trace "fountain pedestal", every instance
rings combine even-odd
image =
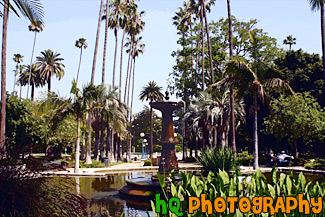
[[[174,136],[174,128],[173,121],[172,117],[173,111],[183,106],[182,102],[165,101],[151,102],[150,104],[152,108],[160,110],[162,113],[162,139],[160,143],[162,147],[161,158],[159,166],[159,173],[165,175],[169,174],[173,170],[178,172],[178,161],[177,161],[175,145],[178,143]],[[159,183],[157,177],[153,176],[152,178],[127,180],[127,186],[120,190],[120,193],[122,197],[135,200],[145,201],[149,201],[153,199],[155,194],[161,191],[161,188]]]
[[[169,174],[173,170],[178,172],[178,163],[176,155],[175,146],[178,142],[174,136],[174,128],[172,116],[174,110],[178,109],[182,107],[182,102],[164,101],[160,101],[156,102],[149,103],[151,107],[158,110],[162,112],[162,139],[160,143],[162,147],[161,158],[159,166],[159,174]]]

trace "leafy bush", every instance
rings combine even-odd
[[[253,154],[248,153],[248,151],[242,151],[244,152],[237,153],[237,159],[236,157],[237,165],[242,166],[249,166],[253,164],[254,157]]]
[[[43,177],[35,171],[25,170],[16,167],[2,166],[0,169],[0,216],[77,216],[87,216],[86,207],[86,199],[83,197],[74,193],[71,189],[71,185],[75,185],[72,182],[62,178],[59,180],[51,179],[47,179]]]
[[[80,163],[79,167],[82,168],[105,168],[105,164],[100,161],[92,160],[92,164],[85,164],[85,162],[84,161],[80,161]],[[73,160],[69,161],[64,158],[61,159],[61,160],[66,166],[67,167],[74,167],[75,163],[75,161]],[[111,166],[110,163],[109,166]]]
[[[206,179],[201,179],[193,174],[187,173],[188,174],[181,173],[182,182],[176,182],[175,179],[174,174],[171,174],[171,183],[166,184],[165,177],[164,177],[158,173],[158,177],[160,184],[162,187],[165,198],[176,197],[180,199],[181,205],[181,210],[184,216],[200,217],[204,216],[215,217],[227,216],[231,217],[244,216],[261,216],[266,217],[272,215],[269,213],[263,213],[259,215],[255,215],[250,211],[247,213],[241,213],[238,205],[238,201],[235,205],[235,212],[231,214],[228,208],[224,213],[218,213],[213,209],[213,214],[202,213],[201,209],[195,210],[193,214],[188,214],[189,202],[189,197],[196,197],[200,198],[202,194],[206,194],[206,198],[212,202],[218,197],[226,198],[231,197],[236,197],[240,198],[245,196],[250,198],[262,196],[272,197],[275,202],[279,197],[290,196],[298,198],[298,194],[303,194],[303,199],[306,200],[311,201],[311,197],[323,197],[323,208],[325,205],[325,183],[320,184],[318,183],[307,182],[305,177],[301,172],[295,179],[292,173],[288,175],[282,173],[278,176],[275,168],[272,172],[272,180],[269,184],[266,178],[262,173],[261,170],[250,176],[250,181],[248,181],[247,176],[241,183],[239,180],[239,174],[234,174],[233,178],[229,177],[227,172],[219,170],[219,172],[215,174],[211,172],[208,175]],[[290,214],[282,213],[283,209],[279,209],[279,212],[271,216],[278,217],[291,217],[306,216],[303,214],[299,213],[299,208],[292,210]],[[322,209],[321,214],[315,214],[311,211],[310,217],[325,216],[325,209]],[[155,205],[153,201],[151,201],[151,205],[154,215],[158,217],[163,216],[155,212]],[[176,216],[169,211],[168,216]]]
[[[203,166],[205,171],[210,171],[214,173],[216,173],[220,170],[224,170],[228,172],[235,169],[236,167],[236,163],[235,156],[231,148],[230,148],[224,147],[226,148],[207,148],[202,150],[200,155],[197,159],[199,163]]]
[[[307,169],[312,169],[325,170],[325,159],[316,159],[314,160],[312,162],[312,160],[305,164],[304,167]]]
[[[149,158],[144,162],[144,166],[151,166],[152,164],[152,160],[153,159]]]

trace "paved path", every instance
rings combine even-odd
[[[119,164],[106,168],[80,168],[78,173],[74,173],[74,168],[68,168],[62,171],[55,170],[51,170],[43,172],[42,173],[49,176],[94,176],[103,177],[109,174],[115,174],[121,172],[125,172],[142,170],[153,171],[158,171],[158,166],[143,166],[144,161],[134,161],[136,162]],[[278,167],[278,172],[287,172],[292,170],[296,172],[301,172],[315,174],[324,174],[325,176],[325,171],[304,169],[304,167]],[[179,162],[179,166],[180,170],[189,170],[187,171],[196,170],[203,170],[202,166],[197,164],[191,163]],[[254,173],[253,167],[245,166],[240,166],[240,169],[243,175],[248,175]],[[259,167],[263,173],[272,171],[272,168],[268,167]]]
[[[124,163],[111,166],[107,168],[81,168],[79,169],[79,173],[74,173],[74,168],[68,168],[65,170],[60,171],[58,170],[51,170],[42,172],[43,174],[51,176],[100,176],[98,177],[106,176],[106,174],[110,174],[120,172],[136,171],[139,170],[158,171],[159,166],[143,166],[144,162],[142,161],[134,161],[136,162],[128,163]],[[187,163],[179,162],[179,166],[180,170],[201,170],[203,169],[201,165],[191,163]]]

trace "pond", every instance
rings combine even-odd
[[[76,186],[76,191],[79,192],[86,197],[89,201],[87,209],[88,213],[92,216],[113,216],[119,217],[124,211],[126,216],[134,217],[142,215],[142,217],[147,216],[147,211],[144,209],[148,208],[149,210],[150,206],[144,207],[140,207],[134,208],[134,206],[128,201],[121,199],[119,194],[119,190],[123,188],[126,184],[126,180],[143,177],[150,177],[157,172],[151,171],[133,171],[135,172],[117,173],[113,174],[109,174],[105,177],[100,178],[96,177],[75,177],[74,180],[76,183],[80,182],[80,190]]]
[[[85,196],[89,200],[87,210],[90,216],[96,217],[99,216],[108,216],[119,217],[125,211],[125,216],[136,217],[141,215],[143,217],[148,216],[146,210],[150,210],[150,204],[146,203],[141,203],[141,201],[130,201],[122,199],[119,194],[119,190],[123,188],[126,184],[126,181],[131,179],[138,178],[143,178],[148,177],[148,178],[157,173],[154,171],[132,171],[134,172],[115,173],[109,174],[105,177],[100,178],[98,177],[74,177],[73,180],[77,183],[79,183],[79,187],[75,186],[75,190]],[[312,181],[316,181],[323,182],[325,178],[321,175],[305,174],[307,180]],[[271,173],[263,173],[269,179],[267,180],[271,180]],[[296,176],[300,173],[294,173],[294,176]],[[148,211],[151,217],[152,212]],[[187,171],[192,173],[193,171]],[[196,171],[193,173],[198,173]],[[140,204],[136,202],[140,202]]]

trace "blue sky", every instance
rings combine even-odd
[[[65,65],[65,76],[59,81],[53,76],[52,90],[60,93],[61,96],[69,96],[72,78],[76,77],[79,60],[80,50],[75,47],[75,41],[80,37],[86,38],[89,46],[84,52],[80,75],[80,84],[84,84],[90,81],[96,34],[100,0],[42,0],[45,12],[45,26],[44,31],[38,34],[34,58],[43,50],[50,49],[61,54]],[[271,36],[277,39],[280,46],[287,47],[282,45],[283,38],[291,34],[297,38],[297,44],[292,49],[302,49],[311,53],[321,53],[320,20],[319,12],[312,12],[306,0],[232,0],[232,14],[240,20],[245,21],[253,18],[259,21],[257,28],[261,28]],[[172,71],[174,60],[171,56],[172,51],[177,49],[176,42],[178,38],[175,28],[172,24],[172,18],[178,7],[182,6],[182,0],[141,0],[138,4],[140,10],[146,11],[144,18],[146,25],[145,30],[142,35],[146,48],[145,52],[138,60],[136,64],[135,98],[133,111],[137,112],[141,110],[146,103],[138,100],[138,96],[143,86],[153,79],[166,90],[168,74]],[[7,90],[11,92],[13,88],[13,71],[16,65],[12,60],[13,54],[20,53],[24,56],[24,64],[29,64],[31,56],[34,34],[28,31],[29,22],[23,18],[16,18],[14,14],[10,14],[8,33],[7,74]],[[109,36],[106,71],[106,83],[112,83],[113,60],[115,41],[111,30]],[[208,16],[209,20],[216,20],[227,16],[226,0],[216,0],[216,4]],[[104,25],[102,25],[100,39],[98,57],[96,68],[95,84],[101,83],[102,58],[103,54]],[[40,96],[41,91],[46,91],[47,87],[36,89],[36,97]],[[26,98],[27,87],[24,87],[22,96]],[[125,70],[127,58],[124,58],[124,68]],[[120,61],[119,54],[116,61]],[[118,68],[116,73],[120,73]]]

